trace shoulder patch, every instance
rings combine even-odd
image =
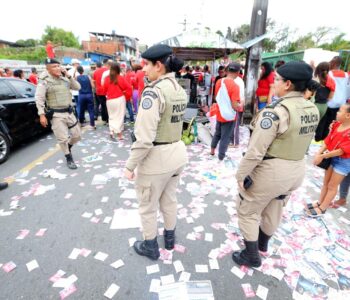
[[[262,116],[264,117],[268,117],[272,119],[274,121],[278,120],[279,118],[277,114],[273,112],[269,111],[264,111]]]
[[[265,117],[267,118],[263,118],[261,121],[260,126],[262,129],[268,129],[272,127],[272,121],[269,117]]]
[[[153,104],[151,99],[149,98],[144,98],[142,101],[142,108],[146,110],[150,109],[152,107],[152,103]]]
[[[150,90],[147,90],[142,93],[142,97],[144,97],[148,96],[154,99],[156,99],[158,96],[156,93]]]

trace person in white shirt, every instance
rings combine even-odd
[[[108,60],[107,64],[106,66],[108,70],[107,70],[104,72],[103,73],[101,79],[101,84],[103,87],[105,79],[106,78],[110,75],[110,70],[112,63],[113,65],[113,60]]]
[[[79,74],[77,71],[77,67],[80,66],[80,61],[77,59],[73,58],[71,61],[72,68],[68,71],[68,75],[72,77],[72,78],[76,80]],[[78,99],[79,91],[75,90],[71,90],[71,93],[73,97],[76,109],[76,113],[79,117],[80,107]]]

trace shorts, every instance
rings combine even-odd
[[[334,171],[339,174],[345,176],[347,176],[350,172],[350,158],[333,157],[331,160],[331,166],[332,166]]]

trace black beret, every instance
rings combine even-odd
[[[61,63],[57,60],[52,58],[47,58],[46,60],[45,58],[45,63],[46,65],[51,64],[59,64]]]
[[[161,58],[169,56],[171,53],[172,55],[172,50],[170,46],[162,44],[157,44],[153,46],[152,46],[145,51],[141,56],[142,58],[150,60],[154,60],[161,59]]]
[[[287,80],[294,81],[308,81],[312,79],[313,70],[312,67],[304,62],[298,61],[292,61],[294,62],[289,62],[277,68],[277,73],[282,77]]]

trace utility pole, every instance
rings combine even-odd
[[[246,87],[246,97],[244,119],[251,119],[255,112],[255,92],[257,85],[260,64],[261,60],[262,46],[262,41],[248,48],[247,55],[245,71]],[[249,40],[251,40],[259,36],[263,35],[266,31],[267,16],[268,4],[268,0],[254,0],[254,4],[251,18]]]

